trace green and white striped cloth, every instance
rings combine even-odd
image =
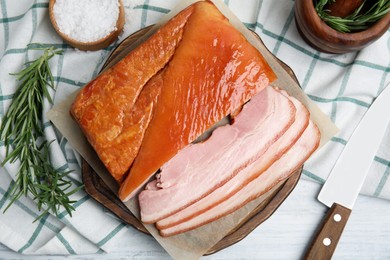
[[[342,55],[333,55],[321,53],[308,46],[301,38],[297,31],[294,20],[294,1],[250,0],[224,0],[229,7],[247,27],[257,32],[271,51],[293,69],[303,89],[334,122],[342,130],[306,163],[302,177],[321,183],[325,180],[356,126],[374,99],[386,86],[390,81],[390,31],[372,45],[361,51]],[[48,12],[48,0],[0,0],[0,114],[2,118],[19,83],[10,74],[21,70],[24,63],[38,57],[41,53],[33,49],[34,45],[26,46],[31,43],[41,43],[47,46],[55,46],[64,50],[64,55],[53,58],[50,63],[55,80],[56,90],[51,93],[56,104],[97,75],[107,56],[119,42],[132,33],[148,25],[155,23],[175,6],[180,0],[125,0],[126,23],[124,32],[116,42],[104,50],[93,52],[85,52],[73,49],[62,41],[50,24]],[[72,254],[101,253],[115,250],[117,244],[124,241],[139,251],[143,244],[138,242],[145,238],[139,236],[139,232],[120,222],[82,191],[73,196],[77,201],[73,218],[63,211],[58,218],[48,214],[39,221],[32,223],[39,214],[33,201],[28,198],[23,198],[16,202],[5,214],[0,213],[0,242],[13,250],[27,254]],[[388,129],[371,167],[369,175],[361,193],[390,200],[390,148],[390,130]],[[74,170],[70,177],[76,185],[81,185],[80,170],[80,157],[46,118],[45,114],[51,107],[45,102],[43,117],[47,140],[55,140],[51,146],[53,163],[57,168]],[[10,183],[15,177],[15,165],[8,165],[0,170],[0,209],[3,210],[9,202],[6,198]],[[0,160],[4,159],[5,149],[1,143],[0,152]]]

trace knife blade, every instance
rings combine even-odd
[[[337,161],[321,190],[318,196],[318,200],[330,208],[323,220],[321,225],[306,254],[304,259],[331,259],[351,212],[379,146],[387,128],[390,118],[390,88],[388,85],[374,101],[353,133]]]

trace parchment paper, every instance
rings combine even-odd
[[[198,259],[203,255],[214,245],[229,233],[239,223],[248,216],[259,203],[282,184],[282,182],[267,193],[233,213],[216,221],[192,231],[171,237],[165,238],[159,236],[157,229],[152,225],[145,226],[148,230],[173,258],[178,259]],[[311,118],[317,125],[321,132],[321,146],[327,142],[338,130],[328,117],[319,110],[304,93],[295,81],[290,77],[276,60],[276,59],[242,23],[229,9],[221,0],[213,0],[212,1],[237,29],[243,33],[250,43],[260,51],[271,66],[279,79],[271,85],[285,89],[291,95],[295,97],[305,104],[311,113]],[[68,141],[84,158],[114,192],[117,192],[118,187],[116,183],[109,174],[96,154],[87,141],[76,123],[70,118],[69,109],[77,93],[74,93],[64,102],[55,106],[47,115],[54,124]],[[168,14],[144,36],[135,42],[133,46],[140,44],[158,29],[164,23],[187,6],[198,0],[184,0],[173,10]],[[125,203],[132,213],[139,218],[138,204],[135,198]]]

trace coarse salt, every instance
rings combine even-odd
[[[52,10],[58,27],[61,32],[74,40],[87,43],[97,41],[107,36],[112,32],[117,30],[116,25],[119,15],[119,0],[56,0]]]

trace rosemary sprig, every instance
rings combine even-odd
[[[387,14],[390,10],[390,0],[377,0],[372,4],[373,1],[368,1],[371,5],[366,12],[362,10],[365,10],[366,1],[364,1],[360,7],[356,9],[353,13],[344,18],[330,15],[326,7],[330,2],[334,2],[337,0],[316,0],[315,8],[320,18],[327,24],[334,29],[340,32],[346,33],[360,31],[366,29],[371,25],[380,19]]]
[[[78,191],[81,187],[68,191],[71,187],[71,182],[66,180],[65,177],[70,172],[61,172],[55,169],[50,162],[49,143],[44,140],[43,128],[41,117],[44,98],[53,103],[47,87],[54,88],[54,83],[53,76],[50,69],[49,61],[53,56],[62,54],[63,52],[52,47],[43,49],[43,55],[36,60],[26,63],[26,67],[18,73],[14,74],[21,83],[15,94],[8,110],[1,121],[0,132],[0,139],[4,142],[6,149],[6,157],[2,163],[3,167],[7,162],[13,163],[19,160],[20,164],[16,177],[16,181],[11,184],[12,185],[8,195],[11,200],[4,212],[17,200],[23,195],[27,196],[29,192],[37,203],[38,210],[45,209],[38,219],[50,211],[57,215],[61,205],[71,216],[71,211],[74,209],[72,205],[75,201],[70,201],[69,196]]]

